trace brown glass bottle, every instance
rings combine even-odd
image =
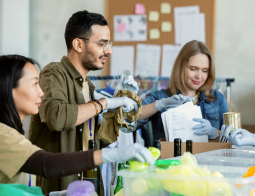
[[[176,138],[175,140],[174,138],[174,157],[181,156],[181,146],[182,140],[180,138]]]
[[[191,140],[186,140],[186,152],[190,152],[192,155],[192,147],[193,141]]]
[[[99,196],[100,194],[100,173],[98,165],[97,167],[93,168],[95,169],[87,170],[88,171],[84,172],[84,175],[83,180],[87,180],[92,182],[93,183],[95,187],[95,190]],[[89,140],[88,143],[88,148],[91,149],[96,149],[96,144],[95,140]]]

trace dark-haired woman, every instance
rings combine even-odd
[[[154,163],[153,157],[148,149],[140,145],[136,144],[123,148],[97,150],[95,151],[91,150],[82,152],[66,153],[52,153],[46,152],[34,145],[24,137],[24,131],[22,127],[22,122],[27,115],[37,114],[41,101],[41,97],[43,93],[39,85],[39,75],[34,65],[35,61],[26,57],[17,55],[5,55],[0,57],[0,158],[0,183],[10,183],[31,184],[29,174],[33,174],[42,176],[48,178],[60,177],[79,173],[93,168],[97,165],[107,162],[123,162],[132,159],[136,159],[142,162],[146,161],[150,164]]]

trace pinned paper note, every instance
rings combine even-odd
[[[172,29],[172,24],[171,23],[167,21],[163,21],[161,24],[161,31],[164,32],[170,32]]]
[[[143,4],[136,4],[135,7],[135,14],[145,14],[146,10],[145,9],[145,5]]]
[[[162,46],[162,57],[161,72],[161,76],[164,77],[170,77],[171,75],[172,69],[175,61],[181,49],[181,46],[178,45],[164,44]]]
[[[171,5],[168,3],[161,3],[161,13],[164,14],[170,14],[171,12]]]
[[[155,11],[150,11],[149,16],[149,21],[153,21],[156,22],[159,20],[159,12]]]
[[[135,50],[134,46],[113,46],[112,49],[111,61],[111,67],[110,74],[113,75],[121,75],[119,74],[123,72],[123,70],[129,70],[131,75],[135,74],[134,73],[133,68],[134,70],[134,58]],[[124,61],[122,60],[125,59]]]
[[[136,67],[135,65],[136,72],[135,70],[135,75],[146,76],[159,76],[160,59],[161,55],[161,46],[159,45],[141,44],[137,44],[136,51]]]
[[[126,30],[126,26],[125,23],[119,23],[117,29],[118,32],[122,32]]]
[[[150,29],[150,34],[149,32],[150,39],[159,39],[160,37],[160,33],[159,29],[155,28],[154,29]]]
[[[115,15],[114,18],[114,41],[146,41],[147,39],[147,16],[145,15]]]

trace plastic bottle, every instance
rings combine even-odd
[[[123,132],[128,133],[136,131],[137,123],[129,120],[124,117],[126,116],[123,116],[125,124],[126,122],[128,126],[128,128],[127,128],[123,126],[121,126],[120,130]],[[127,80],[127,79],[130,74],[131,73],[127,70],[123,71],[123,77],[124,75],[122,87],[119,89],[124,90],[129,90],[135,93],[136,93],[136,89],[132,86],[128,84],[124,84],[124,81]]]

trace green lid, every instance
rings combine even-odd
[[[164,168],[168,167],[172,165],[180,165],[181,164],[180,160],[169,160],[165,159],[167,160],[156,160],[156,163],[154,164],[155,166]]]

